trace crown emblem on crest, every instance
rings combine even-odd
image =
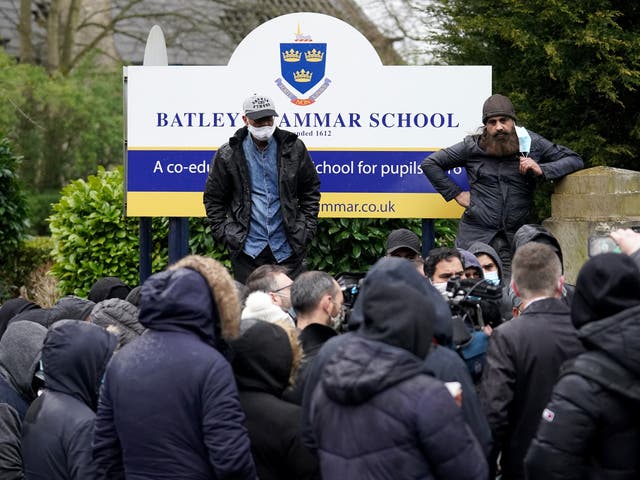
[[[277,78],[275,82],[283,93],[288,97],[293,104],[303,107],[315,103],[318,98],[331,85],[331,80],[325,77],[325,72],[327,56],[327,42],[313,42],[312,35],[303,33],[300,23],[298,23],[293,40],[289,42],[281,42],[279,50],[280,58],[280,69],[282,78]],[[312,90],[317,89],[307,98],[299,97],[286,86],[292,87],[303,95]]]
[[[286,62],[296,62],[300,61],[301,57],[301,53],[298,51],[291,48],[290,50],[286,50],[282,52],[283,60]]]
[[[312,78],[313,73],[311,71],[307,71],[307,70],[302,69],[293,73],[294,80],[297,82],[304,83],[310,82]]]
[[[315,48],[306,52],[305,53],[305,58],[307,62],[321,62],[323,59],[324,54],[325,53],[320,50],[316,50]]]

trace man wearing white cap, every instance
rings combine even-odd
[[[293,278],[306,269],[306,248],[316,232],[320,193],[320,182],[313,163],[304,144],[294,133],[279,129],[275,124],[276,110],[272,99],[263,95],[253,94],[244,101],[242,118],[245,124],[228,142],[220,147],[213,159],[203,198],[209,224],[215,239],[225,244],[230,253],[235,280],[243,283],[256,267],[266,264],[278,264],[289,268],[289,276]]]

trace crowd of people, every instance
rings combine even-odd
[[[452,271],[446,279],[469,278],[475,286],[500,265],[499,256],[485,246],[474,253],[438,248],[422,262],[418,235],[403,228],[389,233],[385,255],[363,277],[345,334],[337,328],[344,319],[343,287],[327,272],[307,271],[292,279],[281,265],[264,265],[255,269],[241,285],[222,264],[208,257],[188,256],[133,289],[114,276],[97,280],[87,297],[65,296],[48,309],[18,297],[0,306],[0,479],[98,479],[217,478],[276,479],[437,478],[441,479],[638,478],[639,418],[640,234],[628,229],[611,233],[623,253],[598,254],[584,264],[569,298],[562,274],[561,252],[545,241],[525,241],[514,253],[510,286],[497,284],[514,307],[491,325],[471,327],[488,338],[481,374],[478,379],[455,339],[451,291],[438,289],[439,272]],[[521,228],[540,233],[543,227],[527,225]]]
[[[454,199],[466,208],[454,247],[439,247],[423,255],[420,238],[408,228],[389,231],[384,254],[356,283],[346,285],[326,271],[307,270],[306,249],[318,225],[319,180],[305,146],[295,135],[275,127],[276,105],[265,95],[252,95],[243,102],[244,126],[216,153],[202,198],[215,239],[230,250],[232,271],[212,258],[189,255],[133,288],[116,277],[98,278],[86,297],[64,296],[48,309],[22,298],[7,300],[0,308],[0,479],[62,480],[349,479],[603,479],[640,479],[640,234],[625,228],[609,234],[621,252],[595,255],[582,266],[575,285],[565,284],[561,245],[544,226],[526,223],[536,178],[556,179],[583,166],[577,154],[515,125],[516,113],[508,98],[494,94],[483,104],[483,131],[426,158],[422,170],[446,200]],[[470,189],[464,192],[446,176],[446,169],[467,167]]]

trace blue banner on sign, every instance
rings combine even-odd
[[[321,181],[321,192],[385,193],[437,193],[420,169],[421,161],[432,152],[408,151],[315,151],[310,152]],[[214,151],[156,151],[128,150],[127,187],[128,191],[202,192],[204,189]],[[469,190],[466,172],[462,167],[448,172],[450,178],[464,190]]]

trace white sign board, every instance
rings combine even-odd
[[[376,52],[364,36],[345,22],[323,14],[295,13],[276,18],[258,27],[240,43],[227,66],[127,67],[127,214],[131,216],[205,216],[202,194],[211,160],[217,149],[243,125],[241,106],[244,99],[252,93],[266,94],[274,99],[279,115],[276,119],[278,127],[297,133],[307,146],[320,177],[322,194],[320,215],[324,217],[370,217],[425,218],[459,217],[463,210],[454,202],[446,203],[435,191],[419,168],[423,159],[432,152],[460,141],[479,127],[483,101],[491,94],[491,68],[486,66],[383,66]],[[465,171],[449,172],[453,180],[466,187]]]

